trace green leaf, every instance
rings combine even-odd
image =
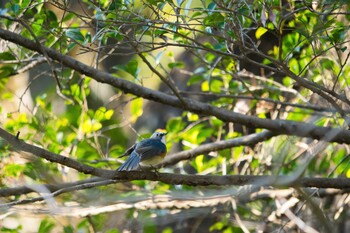
[[[204,155],[198,155],[200,156],[196,156],[194,160],[194,164],[197,171],[200,172],[203,170],[204,165],[203,161],[204,157]]]
[[[11,10],[16,14],[18,14],[19,13],[20,5],[16,4],[12,4],[14,5],[11,5]]]
[[[173,231],[174,230],[170,227],[167,227],[163,229],[162,233],[172,233]]]
[[[67,13],[66,11],[64,18],[63,17],[63,22],[69,21],[73,19],[75,16],[76,18],[76,15],[72,13],[67,12],[69,13]]]
[[[49,219],[45,219],[41,221],[38,231],[38,233],[48,233],[52,231],[55,226],[56,225],[48,220]]]
[[[204,76],[202,75],[192,75],[191,77],[187,82],[187,86],[191,86],[193,84],[200,82],[204,80]]]
[[[67,48],[68,53],[69,52],[73,49],[74,49],[77,44],[73,42],[74,43],[70,43]]]
[[[214,2],[210,2],[208,5],[207,9],[210,10],[214,10],[215,9],[217,4]]]
[[[102,124],[99,122],[93,122],[92,127],[92,131],[95,132],[101,129],[102,128]]]
[[[293,80],[289,77],[284,77],[283,80],[283,85],[287,87],[289,87],[293,84]]]
[[[0,232],[5,233],[18,233],[23,232],[22,229],[23,228],[22,225],[18,225],[18,226],[14,228],[14,227],[11,226],[11,228],[3,227],[0,228]]]
[[[207,92],[210,91],[209,82],[207,81],[203,81],[205,82],[202,82],[201,88],[203,92]]]
[[[168,33],[168,31],[163,29],[156,29],[154,32],[154,36],[157,37],[159,37],[167,33]]]
[[[106,233],[119,233],[121,232],[116,229],[110,229],[105,232]]]
[[[211,124],[216,127],[220,127],[223,126],[223,121],[215,117],[211,117],[210,120]]]
[[[6,65],[8,66],[4,66],[0,67],[0,77],[2,78],[7,77],[15,73],[15,70],[13,66],[11,65]]]
[[[171,118],[167,123],[166,128],[167,132],[177,133],[183,130],[186,124],[185,123],[181,117],[177,117],[175,118]]]
[[[141,116],[142,116],[143,112],[143,99],[141,98],[137,98],[132,101],[130,106],[131,114],[131,120],[132,122],[136,122],[137,119]]]
[[[158,3],[164,3],[164,1],[162,0],[150,0],[146,1],[153,5],[158,5]]]
[[[191,17],[191,19],[195,19],[196,17],[204,15],[203,14],[203,12],[199,11],[195,12]]]
[[[222,222],[216,222],[216,223],[212,225],[209,229],[210,233],[212,231],[218,230],[221,231],[225,226],[226,225]]]
[[[82,131],[82,132],[87,133],[93,132],[92,131],[92,123],[90,119],[86,120],[83,122],[84,123],[80,125],[80,127]]]
[[[22,174],[25,168],[25,166],[24,165],[16,164],[7,164],[2,168],[2,172],[6,177],[10,177],[17,178]]]
[[[138,75],[140,70],[138,65],[138,61],[134,59],[134,60],[129,61],[126,65],[117,65],[116,67],[120,69],[125,71],[130,74],[135,78],[137,78]]]
[[[46,11],[47,17],[47,19],[51,20],[49,21],[53,21],[57,22],[57,20],[58,20],[56,15],[53,11],[49,10]]]
[[[4,100],[11,100],[13,98],[14,94],[11,92],[3,92],[1,95],[1,99]]]
[[[113,117],[114,111],[112,109],[108,110],[107,111],[106,107],[100,107],[99,110],[98,108],[94,114],[93,118],[98,121],[102,121],[111,119],[112,115]]]
[[[189,121],[198,121],[199,120],[199,116],[196,114],[189,112],[186,114]]]
[[[123,0],[112,0],[114,1],[110,1],[109,10],[114,11],[120,9],[122,6],[123,8]]]
[[[58,19],[55,13],[56,12],[54,12],[50,10],[46,10],[46,15],[47,19],[49,22],[51,28],[57,28],[59,25]]]
[[[71,95],[75,97],[79,98],[81,93],[81,89],[79,85],[77,84],[73,84],[73,86],[72,84],[70,88],[71,90]]]
[[[32,27],[33,32],[38,35],[39,35],[43,32],[42,28],[43,22],[44,24],[44,19],[38,19],[36,22],[31,25]]]
[[[298,75],[300,71],[300,69],[299,64],[297,59],[293,58],[291,59],[290,59],[289,63],[289,67],[290,69],[293,73]]]
[[[223,83],[222,81],[217,79],[213,79],[210,83],[210,91],[213,92],[217,93],[221,93],[223,87]]]
[[[2,52],[4,53],[0,53],[0,60],[16,60],[16,57],[10,52]]]
[[[184,68],[184,63],[182,62],[172,62],[168,64],[168,66],[170,69],[177,68]]]
[[[63,232],[66,233],[74,233],[74,228],[71,226],[65,226]]]
[[[211,14],[204,18],[203,23],[203,25],[208,26],[214,27],[217,28],[222,28],[222,27],[224,24],[224,20],[225,20],[224,16],[220,13],[219,12],[215,12]]]
[[[107,110],[105,113],[105,118],[106,120],[110,120],[112,117],[114,113],[114,110],[110,109],[111,110]]]
[[[205,56],[206,61],[209,63],[214,61],[217,57],[215,54],[211,53],[206,53]],[[213,46],[212,49],[214,49]]]
[[[85,38],[81,32],[79,28],[71,28],[66,30],[65,34],[67,37],[72,39],[78,42],[83,43],[85,40]]]
[[[268,31],[267,29],[263,27],[260,27],[256,30],[255,35],[256,39],[258,39],[258,41],[261,37],[262,36]]]
[[[106,112],[106,108],[104,107],[100,107],[99,110],[98,108],[94,114],[94,117],[93,118],[98,121],[100,121],[104,120],[105,112]]]

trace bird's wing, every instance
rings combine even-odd
[[[136,144],[134,144],[134,145],[126,150],[123,154],[119,156],[119,158],[130,155],[134,150],[136,146]]]
[[[135,170],[139,167],[140,159],[139,155],[134,152],[132,152],[130,156],[117,170],[118,171],[128,171]]]
[[[154,156],[156,155],[160,155],[166,153],[166,147],[160,140],[150,139],[146,139],[148,140],[141,141],[137,147],[135,148],[135,152],[140,156],[140,160],[146,160],[150,159]]]

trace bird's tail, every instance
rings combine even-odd
[[[137,169],[139,166],[140,158],[137,154],[136,152],[132,152],[128,159],[116,170],[119,171],[126,171],[137,170]]]

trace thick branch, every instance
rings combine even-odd
[[[36,205],[34,209],[31,209],[29,205],[23,209],[16,205],[16,212],[23,212],[47,214],[48,213],[57,215],[72,216],[85,216],[130,209],[132,208],[145,210],[154,209],[188,209],[189,206],[199,208],[201,207],[216,206],[232,201],[233,199],[238,200],[243,203],[264,199],[274,199],[283,197],[288,198],[293,195],[294,191],[293,189],[272,190],[265,189],[255,192],[236,191],[230,190],[229,193],[225,189],[217,190],[217,193],[204,194],[204,196],[200,196],[191,194],[186,195],[174,193],[171,193],[167,195],[154,195],[150,198],[148,195],[139,197],[137,199],[133,198],[128,198],[120,200],[118,202],[108,205],[99,206],[95,204],[86,204],[87,207],[75,207],[77,208],[70,207],[66,209],[62,207],[56,211],[53,209],[43,207],[39,209]],[[343,190],[338,190],[320,189],[315,197],[320,197],[339,195],[345,193]],[[10,203],[2,204],[3,207],[11,208],[13,202]],[[305,191],[314,193],[315,189],[305,189]],[[25,199],[29,204],[35,198],[31,199]],[[38,199],[44,200],[43,196]]]
[[[80,187],[80,188],[76,190],[82,190],[82,187],[86,188],[86,184],[94,183],[102,181],[105,181],[109,179],[107,179],[97,177],[91,178],[74,182],[65,183],[57,184],[38,184],[21,186],[10,188],[4,188],[0,189],[0,197],[6,197],[14,195],[21,195],[28,194],[34,192],[35,192],[35,186],[45,185],[45,190],[46,190],[51,193],[53,193],[60,190],[69,188],[74,187]]]
[[[96,168],[84,164],[70,158],[53,153],[36,146],[28,144],[0,128],[0,136],[4,139],[17,150],[31,153],[36,156],[43,158],[49,161],[61,164],[72,168],[84,173],[93,175],[109,179],[113,179],[119,181],[146,180],[155,181],[160,181],[164,183],[175,185],[204,186],[215,185],[219,186],[228,185],[248,185],[246,184],[261,186],[288,186],[307,187],[330,188],[334,188],[341,189],[350,188],[350,179],[344,178],[338,178],[334,179],[330,178],[298,178],[298,176],[260,176],[238,175],[232,176],[228,175],[224,176],[214,175],[188,175],[165,173],[158,173],[137,171],[127,172],[120,172]]]
[[[52,196],[56,196],[63,193],[116,183],[119,182],[120,178],[124,181],[142,180],[161,181],[164,183],[175,185],[204,186],[212,185],[221,186],[225,186],[238,185],[236,186],[253,185],[258,187],[265,186],[279,187],[283,186],[315,188],[325,188],[342,189],[345,193],[350,191],[350,179],[344,178],[315,178],[303,177],[288,183],[283,182],[286,180],[291,180],[292,176],[265,176],[243,175],[229,175],[225,176],[207,175],[188,175],[164,173],[158,173],[138,171],[133,171],[131,172],[113,172],[116,174],[115,179],[92,178],[90,179],[74,182],[53,185],[49,184],[43,184],[48,191],[52,192]],[[5,197],[15,195],[27,194],[36,191],[33,187],[22,186],[22,187],[0,189],[0,196]],[[24,200],[20,200],[13,203],[4,204],[4,206],[8,206],[20,204],[25,204],[43,200],[43,198],[37,197],[39,198]]]
[[[55,162],[74,169],[80,172],[97,176],[105,178],[110,178],[114,177],[115,173],[116,172],[112,171],[91,167],[93,166],[86,165],[68,157],[67,157],[50,152],[44,149],[37,146],[31,145],[21,140],[4,130],[4,129],[0,128],[0,137],[6,140],[15,150],[28,152],[38,157],[43,158],[51,162]]]
[[[267,129],[274,132],[276,134],[282,134],[291,135],[341,143],[350,143],[350,131],[337,128],[327,127],[317,127],[313,124],[307,123],[284,120],[278,120],[262,119],[257,117],[244,115],[220,108],[188,98],[183,98],[187,104],[185,107],[177,97],[143,87],[126,80],[114,77],[114,76],[108,73],[97,70],[76,60],[71,57],[62,54],[52,49],[43,47],[39,48],[36,43],[17,34],[6,30],[0,29],[0,38],[7,40],[42,54],[42,49],[45,49],[45,51],[50,58],[59,62],[66,66],[71,68],[94,79],[99,82],[109,84],[127,93],[131,93],[138,96],[161,103],[172,106],[184,109],[198,114],[214,116],[225,122],[233,122],[242,124],[250,127]]]

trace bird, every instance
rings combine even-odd
[[[116,170],[118,171],[128,171],[137,170],[143,167],[153,167],[162,162],[167,152],[167,149],[165,140],[166,130],[159,129],[154,132],[150,138],[142,140],[131,147],[125,151],[126,152],[119,157],[123,157],[129,155],[130,155],[128,159]]]

